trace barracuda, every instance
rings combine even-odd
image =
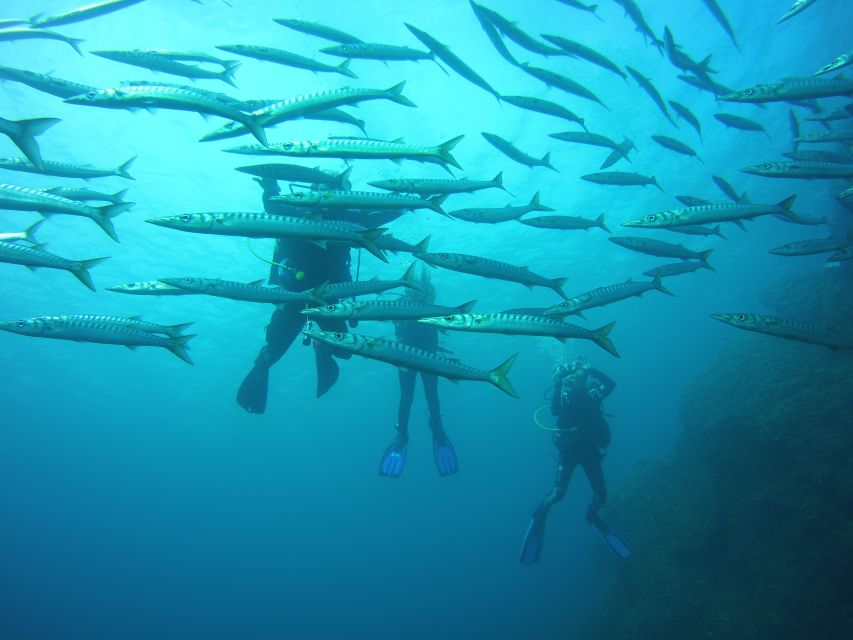
[[[686,260],[699,260],[713,270],[708,261],[709,256],[714,252],[711,250],[696,252],[688,249],[682,245],[670,243],[654,239],[629,236],[611,236],[608,240],[622,247],[645,254],[661,257],[668,257]]]
[[[577,82],[566,77],[551,71],[533,66],[527,63],[523,63],[518,65],[529,74],[543,82],[547,85],[578,96],[597,103],[607,109],[606,105],[591,91]]]
[[[337,66],[328,65],[313,59],[283,50],[269,47],[253,45],[239,45],[220,45],[215,48],[228,52],[260,60],[316,72],[324,72],[339,73],[351,78],[357,78],[356,74],[349,69],[350,60],[346,60]]]
[[[718,113],[713,116],[728,128],[733,128],[744,131],[752,131],[764,133],[771,142],[772,140],[769,134],[761,124],[757,122],[737,115],[725,113]]]
[[[111,219],[132,207],[135,203],[125,202],[98,207],[92,207],[80,202],[62,197],[43,191],[7,184],[0,184],[0,209],[31,211],[47,214],[57,213],[87,217],[91,219],[96,223],[114,240],[118,242],[118,238]]]
[[[542,166],[557,171],[550,163],[550,152],[545,154],[541,159],[535,158],[523,152],[507,140],[495,134],[486,132],[482,132],[482,136],[493,146],[514,161],[529,167]]]
[[[581,176],[581,179],[598,184],[616,186],[642,186],[653,185],[663,192],[664,191],[654,176],[646,176],[636,173],[613,171],[611,172],[598,172]]]
[[[814,75],[820,75],[840,69],[853,63],[853,49],[839,56],[819,69]]]
[[[667,277],[689,273],[692,273],[702,268],[708,269],[708,266],[700,261],[683,261],[681,262],[664,265],[645,271],[644,275],[654,278],[663,277]]]
[[[400,279],[396,280],[382,280],[375,278],[369,280],[347,281],[332,283],[325,283],[318,288],[317,295],[322,301],[327,302],[366,295],[381,293],[395,288],[402,287],[418,291],[423,291],[415,279],[415,263],[412,263]]]
[[[236,61],[220,60],[211,56],[204,62],[213,62],[222,66],[224,70],[220,71],[208,69],[192,64],[186,64],[180,61],[180,52],[172,52],[168,55],[160,54],[156,50],[144,49],[122,51],[91,51],[92,54],[110,60],[155,71],[193,79],[214,79],[223,81],[234,87],[238,86],[234,81],[234,75],[240,63]]]
[[[241,108],[235,104],[212,98],[208,93],[161,83],[150,84],[124,85],[118,88],[99,89],[82,95],[65,99],[67,103],[74,104],[120,109],[145,108],[161,108],[194,112],[219,116],[230,120],[237,121],[246,126],[261,144],[267,144],[266,136],[262,125],[255,117],[248,113],[248,107]]]
[[[742,168],[742,172],[765,177],[780,178],[821,179],[853,179],[853,164],[843,164],[815,161],[790,161],[788,162],[779,162],[763,163]]]
[[[461,313],[469,313],[477,302],[473,300],[456,307],[449,307],[419,302],[404,298],[404,299],[388,301],[384,300],[341,302],[320,307],[303,309],[300,313],[311,316],[338,318],[346,318],[352,322],[363,321],[382,321],[415,320],[420,318]]]
[[[448,165],[462,169],[450,152],[465,135],[452,139],[440,145],[433,147],[409,145],[401,141],[387,141],[359,138],[331,138],[324,140],[286,142],[265,146],[253,145],[226,149],[225,152],[249,155],[279,155],[297,157],[307,157],[353,159],[384,159],[396,161],[406,159],[435,164],[439,165],[449,172]]]
[[[566,142],[596,146],[611,149],[612,153],[605,159],[600,168],[605,169],[611,166],[621,159],[624,158],[630,162],[629,152],[636,147],[633,142],[625,137],[622,143],[618,143],[604,135],[587,132],[575,132],[569,131],[549,134],[549,137]]]
[[[670,209],[650,214],[624,222],[621,226],[634,227],[670,227],[721,222],[738,222],[743,220],[765,215],[781,215],[787,217],[791,217],[793,213],[791,207],[796,199],[797,195],[793,195],[776,204],[755,204],[746,202],[736,203],[710,204],[678,209]]]
[[[166,284],[159,280],[135,282],[106,288],[108,291],[122,293],[137,295],[164,296],[187,295],[191,295],[192,292],[177,288]]]
[[[88,179],[102,177],[120,177],[135,180],[128,172],[131,164],[136,160],[135,156],[114,169],[100,168],[88,164],[84,165],[62,162],[43,160],[40,167],[29,161],[22,158],[4,157],[0,158],[0,168],[8,170],[63,177]]]
[[[800,100],[849,95],[853,94],[853,81],[840,76],[830,79],[818,77],[789,78],[776,83],[766,84],[761,84],[739,91],[730,92],[720,96],[719,100],[734,102],[759,103],[782,101]]]
[[[79,323],[94,322],[118,328],[125,328],[148,333],[161,334],[173,338],[182,335],[185,330],[194,324],[193,322],[184,323],[172,325],[164,325],[144,320],[139,316],[122,317],[98,315],[63,315],[62,318],[70,323]]]
[[[23,231],[19,232],[0,233],[0,242],[15,242],[20,241],[32,244],[37,244],[35,234],[38,229],[44,222],[44,220],[39,220]]]
[[[584,59],[600,67],[610,71],[625,79],[627,76],[618,66],[605,56],[599,52],[582,44],[557,35],[542,34],[542,37],[555,45],[566,54]]]
[[[304,118],[317,117],[321,112],[341,106],[352,105],[371,100],[387,100],[409,107],[417,106],[402,94],[405,81],[384,90],[376,89],[343,88],[336,90],[306,94],[283,100],[269,102],[251,113],[264,127],[273,126],[282,122]],[[239,136],[248,132],[247,128],[239,122],[232,122],[204,136],[200,141],[210,141]]]
[[[853,131],[834,131],[826,133],[799,136],[794,139],[794,142],[798,144],[807,143],[813,143],[817,144],[838,142],[843,143],[853,143]]]
[[[0,30],[0,42],[8,41],[12,42],[20,40],[43,39],[58,41],[66,43],[74,49],[79,55],[83,55],[79,45],[84,41],[81,39],[71,38],[59,33],[42,29],[33,29],[26,27],[20,28],[9,28]]]
[[[31,71],[2,66],[0,66],[0,79],[21,83],[43,92],[62,98],[69,98],[85,94],[98,89],[95,87],[74,82],[55,77],[51,74],[44,74]]]
[[[133,349],[139,346],[155,346],[167,349],[183,361],[192,365],[193,363],[186,351],[186,344],[194,335],[163,336],[133,328],[118,325],[110,321],[110,317],[96,316],[46,316],[29,319],[7,322],[0,322],[0,330],[36,337],[67,340],[71,341],[121,345]]]
[[[315,168],[310,168],[298,165],[279,163],[266,164],[238,167],[237,171],[257,176],[261,178],[304,183],[312,185],[322,185],[328,188],[341,189],[348,189],[350,185],[349,178],[353,167],[349,167],[339,174],[331,174]]]
[[[552,337],[561,341],[569,339],[583,339],[592,341],[615,357],[620,357],[608,335],[616,323],[611,323],[595,330],[590,330],[558,320],[535,315],[526,315],[507,313],[492,313],[490,314],[457,314],[445,316],[419,319],[420,323],[428,324],[443,329],[511,335],[524,335],[542,337]]]
[[[105,1],[91,4],[80,7],[64,13],[46,17],[41,17],[41,14],[31,19],[31,24],[36,27],[57,26],[85,20],[104,15],[142,2],[144,0],[105,0]]]
[[[853,349],[853,340],[823,326],[775,317],[744,313],[734,313],[728,314],[718,313],[710,315],[715,319],[741,329],[770,335],[800,342],[810,343],[828,347],[832,350]]]
[[[552,289],[565,299],[567,297],[562,288],[567,278],[558,278],[550,279],[534,273],[525,266],[518,266],[488,258],[456,253],[431,253],[427,251],[430,240],[429,236],[418,244],[415,256],[433,267],[440,267],[468,274],[514,282],[530,287],[539,286]]]
[[[670,114],[663,99],[657,89],[655,88],[650,79],[642,75],[638,70],[626,65],[626,68],[634,79],[649,96],[670,123],[677,127]]]
[[[376,192],[341,190],[327,190],[325,191],[297,191],[288,195],[273,196],[269,200],[285,203],[292,206],[299,206],[311,209],[349,209],[372,210],[382,209],[405,210],[429,209],[445,216],[449,215],[441,208],[441,204],[447,196],[441,195],[426,199],[418,197],[412,197]]]
[[[769,250],[769,253],[776,255],[789,256],[797,256],[814,255],[834,252],[853,244],[853,238],[849,232],[846,237],[835,237],[811,239],[792,242]]]
[[[564,119],[581,125],[586,131],[586,127],[584,119],[568,109],[556,103],[534,97],[522,96],[501,96],[502,100],[520,108]]]
[[[115,204],[121,204],[125,202],[123,197],[127,194],[127,189],[121,190],[113,194],[109,194],[92,190],[87,188],[71,187],[60,187],[47,188],[45,191],[54,195],[73,200],[85,202],[96,201],[109,202]]]
[[[279,287],[266,287],[264,279],[246,283],[218,279],[187,277],[180,278],[163,278],[159,282],[183,291],[188,294],[206,295],[240,301],[276,304],[293,304],[322,303],[326,300],[320,293],[321,287],[303,292],[295,292]]]
[[[695,129],[701,140],[702,140],[702,133],[701,124],[697,117],[684,105],[674,100],[669,100],[668,102],[678,116],[689,124]]]
[[[604,306],[633,297],[638,297],[651,290],[657,290],[671,296],[675,295],[663,285],[659,276],[650,282],[636,282],[631,278],[621,283],[597,288],[580,294],[548,308],[544,312],[545,316],[563,317],[569,315],[579,315],[583,317],[583,311],[593,308]]]
[[[353,224],[345,225],[332,221],[248,212],[225,212],[223,213],[195,213],[148,219],[151,224],[188,232],[258,238],[291,238],[302,239],[318,243],[329,241],[343,242],[362,246],[384,262],[388,262],[385,256],[373,241],[385,232],[385,228],[369,229]]]
[[[497,188],[509,193],[502,183],[502,171],[490,181],[479,181],[464,179],[455,180],[443,179],[427,179],[405,178],[368,182],[370,186],[400,193],[415,193],[424,195],[439,194],[471,193],[480,190],[492,188]]]
[[[319,51],[326,54],[351,59],[358,59],[384,61],[407,61],[434,60],[434,54],[428,51],[423,51],[404,46],[399,46],[377,43],[351,43],[337,45],[324,48]]]
[[[523,215],[533,211],[554,211],[554,209],[541,204],[539,198],[539,191],[531,199],[527,205],[519,206],[511,206],[510,204],[501,208],[470,208],[453,211],[449,213],[450,217],[476,223],[488,223],[492,224],[517,219]]]
[[[477,5],[471,2],[472,6],[477,13],[481,13],[505,36],[523,48],[543,56],[564,55],[562,50],[548,45],[539,41],[518,27],[516,23],[506,18],[497,12],[482,5]]]
[[[389,363],[402,368],[424,371],[453,380],[468,380],[489,382],[513,398],[519,398],[507,377],[517,354],[511,357],[491,371],[479,370],[434,352],[421,349],[399,342],[353,334],[312,330],[304,330],[303,334],[313,339],[361,356]]]
[[[661,146],[676,153],[695,158],[701,162],[703,162],[696,152],[696,151],[686,144],[674,138],[662,135],[652,135],[651,138]]]
[[[43,249],[44,245],[35,245],[31,246],[4,241],[0,245],[0,262],[22,265],[34,270],[36,268],[48,268],[68,271],[92,291],[96,290],[88,270],[107,259],[106,257],[78,261],[70,260],[48,252]]]
[[[272,19],[278,24],[306,34],[341,43],[360,43],[364,42],[358,38],[340,30],[324,25],[318,23],[295,19]]]
[[[602,213],[594,220],[579,217],[567,216],[543,216],[519,220],[520,223],[530,226],[539,228],[563,230],[583,230],[595,227],[600,228],[609,233],[611,232],[605,223],[604,214]]]

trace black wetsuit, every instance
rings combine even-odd
[[[441,435],[443,431],[437,387],[438,379],[435,374],[422,371],[400,369],[399,373],[400,391],[400,401],[398,411],[397,429],[400,435],[407,436],[409,419],[417,376],[420,374],[428,407],[428,414],[429,426],[434,435]],[[415,321],[396,322],[396,334],[397,340],[411,346],[430,351],[438,351],[438,330],[432,326],[419,323]]]
[[[551,411],[557,418],[558,431],[553,438],[559,453],[557,471],[553,490],[542,504],[546,510],[563,498],[575,468],[581,465],[589,481],[593,495],[586,517],[591,520],[606,501],[607,493],[602,468],[602,448],[606,448],[610,441],[610,431],[602,411],[602,400],[611,393],[615,386],[613,380],[599,371],[591,368],[587,370],[590,380],[584,388],[570,388],[564,398],[559,384],[555,389],[551,404]],[[603,390],[594,398],[589,392],[589,384],[601,383]]]
[[[281,238],[276,244],[273,262],[285,264],[287,268],[272,265],[269,283],[297,292],[312,289],[325,282],[350,281],[350,245],[329,243],[325,249],[311,242]],[[238,403],[246,410],[252,413],[263,413],[266,406],[268,369],[283,356],[305,325],[306,317],[300,313],[305,304],[290,303],[277,306],[266,329],[266,344],[257,356],[254,366],[240,387],[237,397]],[[317,396],[323,395],[337,380],[338,368],[332,357],[349,358],[351,354],[338,350],[334,350],[326,344],[315,341],[314,347],[317,370]],[[268,199],[280,192],[276,182],[261,183],[264,189],[263,199],[265,212],[273,214],[292,215],[292,209],[279,207]],[[347,328],[343,319],[321,318],[315,321],[322,330],[346,332]]]

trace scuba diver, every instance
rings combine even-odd
[[[324,248],[305,240],[279,239],[276,244],[268,283],[296,292],[310,290],[326,282],[351,281],[349,245],[330,243]],[[242,408],[251,413],[264,413],[267,403],[269,370],[284,354],[307,323],[300,311],[305,306],[298,303],[277,305],[266,328],[266,343],[261,349],[252,368],[239,387],[236,400]],[[320,397],[332,387],[339,375],[339,368],[332,355],[346,359],[352,356],[315,340],[314,347],[317,375],[316,396]],[[293,215],[293,209],[269,200],[280,193],[277,180],[256,179],[263,188],[263,202],[265,211],[270,214]],[[346,332],[346,324],[342,319],[322,318],[316,321],[322,330]]]
[[[380,475],[395,478],[400,476],[406,461],[408,437],[408,424],[417,376],[420,374],[428,409],[428,423],[433,436],[433,452],[438,472],[442,477],[458,472],[458,463],[454,447],[443,429],[438,392],[438,377],[434,374],[422,371],[402,369],[398,371],[400,386],[400,398],[396,428],[398,434],[383,454],[379,468]],[[433,326],[410,320],[395,322],[396,336],[398,341],[414,347],[430,351],[438,351],[438,330]],[[435,291],[430,282],[428,273],[425,269],[422,273],[420,290],[410,289],[403,295],[415,302],[432,304],[435,298]]]
[[[558,465],[553,489],[535,510],[524,539],[520,559],[523,564],[530,565],[537,563],[542,548],[546,515],[552,506],[564,498],[572,473],[579,464],[583,468],[592,489],[593,497],[586,514],[586,520],[597,529],[608,546],[617,557],[630,558],[631,551],[627,544],[607,526],[598,514],[607,497],[606,487],[602,469],[603,451],[610,445],[610,430],[603,413],[602,402],[615,388],[615,382],[602,372],[592,368],[584,358],[578,357],[570,366],[560,365],[554,369],[554,392],[550,403],[551,413],[557,417],[557,427],[554,431],[553,441],[558,451]]]

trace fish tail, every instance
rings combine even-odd
[[[312,301],[316,303],[321,305],[326,303],[326,298],[327,288],[329,284],[328,280],[322,283],[318,286],[308,291],[307,294]]]
[[[567,301],[568,297],[563,290],[563,286],[568,279],[569,278],[564,277],[559,278],[555,278],[550,280],[549,288],[553,289],[557,293],[564,299]]]
[[[791,208],[797,197],[797,193],[785,199],[778,203],[778,206],[783,209],[784,214],[788,217],[792,219],[796,219],[796,215]]]
[[[35,237],[35,233],[40,227],[44,222],[44,218],[34,223],[26,229],[24,231],[24,236],[23,241],[29,242],[33,244],[37,244],[37,241]]]
[[[387,99],[402,105],[410,107],[417,107],[411,100],[402,95],[402,91],[407,81],[403,81],[385,91]]]
[[[84,39],[74,38],[67,38],[66,41],[80,56],[84,55],[80,48],[80,44],[84,42]]]
[[[191,365],[195,365],[186,350],[186,344],[190,339],[194,338],[197,334],[188,334],[186,335],[178,335],[170,337],[166,346],[166,348],[176,356],[185,362]]]
[[[597,217],[596,221],[596,225],[608,233],[612,233],[606,224],[604,217],[604,212]]]
[[[132,180],[136,180],[128,173],[128,169],[137,158],[137,156],[134,156],[124,163],[120,165],[116,171],[118,176]]]
[[[448,164],[457,168],[462,169],[462,168],[451,154],[451,150],[465,137],[463,134],[445,142],[439,145],[437,152],[444,166]]]
[[[608,336],[616,322],[612,322],[598,329],[593,332],[593,338],[594,342],[614,356],[618,358],[620,356],[614,344]]]
[[[189,327],[195,323],[189,322],[185,323],[170,325],[165,325],[167,335],[174,338],[180,335]]]
[[[449,218],[453,218],[446,212],[445,212],[441,205],[447,198],[449,194],[440,194],[427,198],[428,207],[432,210],[445,216]]]
[[[221,80],[236,88],[237,88],[234,78],[237,68],[242,64],[238,61],[225,61],[225,68],[220,75]]]
[[[353,165],[350,165],[342,172],[336,177],[339,182],[339,188],[343,190],[349,190],[351,187],[351,183],[349,179],[351,173],[353,169]]]
[[[44,170],[41,154],[35,137],[43,133],[52,126],[61,121],[59,118],[40,118],[36,119],[20,120],[15,123],[20,127],[19,133],[12,138],[15,143],[34,166],[40,170]]]
[[[660,291],[668,295],[675,297],[675,294],[671,292],[668,288],[663,285],[662,279],[662,275],[656,275],[653,282],[655,288]]]
[[[382,261],[387,263],[388,260],[384,253],[374,242],[377,238],[387,231],[387,228],[377,228],[363,231],[359,235],[359,244]]]
[[[416,264],[413,260],[400,280],[402,286],[419,291],[424,291],[423,287],[415,280],[415,270]]]
[[[337,71],[345,76],[357,79],[358,77],[349,67],[352,59],[345,59],[341,64],[336,67]]]
[[[708,262],[708,259],[714,250],[710,249],[700,253],[700,259],[707,268],[713,271],[715,271],[714,267]]]
[[[665,193],[664,191],[653,175],[651,179],[653,184],[663,193]]]
[[[540,199],[540,192],[536,192],[527,206],[532,210],[539,211],[554,211],[554,209],[550,207],[541,204]]]
[[[261,123],[253,116],[246,114],[241,122],[245,125],[256,139],[264,146],[268,146],[268,143],[265,131]]]
[[[495,187],[500,189],[506,192],[512,196],[513,194],[506,189],[503,183],[503,172],[501,171],[493,178],[492,182]]]
[[[76,277],[88,288],[93,291],[97,291],[95,287],[90,274],[89,269],[108,259],[108,257],[104,257],[100,258],[77,261],[75,268],[70,271]]]
[[[494,369],[489,372],[489,382],[500,389],[500,390],[514,398],[519,397],[507,376],[518,354],[514,354],[504,362]]]
[[[111,195],[112,202],[115,204],[120,204],[124,203],[124,197],[129,189],[125,188]]]
[[[552,165],[550,161],[550,151],[543,156],[541,160],[542,165],[558,173],[560,171]]]
[[[457,313],[462,314],[466,314],[470,313],[477,302],[477,300],[471,300],[467,302],[460,305],[454,309]]]
[[[431,240],[431,235],[429,235],[424,238],[418,243],[416,245],[416,249],[415,254],[427,252],[430,240]]]
[[[714,234],[720,237],[725,240],[727,240],[727,237],[722,233],[720,224],[717,224],[712,230]]]

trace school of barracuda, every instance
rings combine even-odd
[[[130,81],[111,87],[90,86],[31,70],[0,66],[0,79],[24,84],[83,108],[180,110],[223,118],[228,122],[200,139],[205,142],[251,135],[255,142],[222,149],[228,153],[308,159],[387,160],[437,164],[452,176],[444,179],[418,177],[416,165],[408,164],[405,177],[363,182],[374,190],[352,190],[352,166],[337,174],[297,164],[274,163],[237,167],[238,172],[289,183],[289,194],[274,199],[293,208],[288,216],[253,211],[183,212],[147,219],[148,223],[183,232],[349,244],[387,261],[386,253],[408,253],[431,267],[551,289],[562,300],[549,306],[473,314],[474,300],[455,306],[355,298],[403,287],[417,288],[412,262],[398,280],[327,283],[307,292],[293,292],[258,281],[249,283],[191,277],[158,279],[111,286],[110,291],[141,295],[207,295],[265,304],[305,303],[304,315],[385,321],[413,319],[450,330],[590,340],[617,358],[619,354],[610,336],[614,323],[591,329],[566,322],[565,318],[655,290],[673,296],[661,279],[713,268],[709,260],[713,249],[695,250],[668,241],[630,235],[608,236],[613,245],[673,261],[645,272],[651,280],[619,282],[567,295],[564,277],[545,277],[526,267],[483,256],[443,252],[426,238],[412,244],[392,236],[385,225],[408,212],[425,208],[467,224],[525,225],[553,232],[594,229],[610,234],[603,214],[597,218],[527,214],[555,211],[534,193],[526,205],[497,208],[448,207],[447,198],[493,188],[510,193],[501,174],[459,178],[452,171],[463,169],[451,153],[465,136],[424,144],[368,138],[364,122],[342,108],[380,99],[410,109],[417,107],[404,93],[405,80],[383,87],[341,87],[293,97],[243,101],[218,92],[172,82]],[[588,86],[540,65],[567,55],[638,84],[650,102],[678,130],[677,136],[650,132],[650,139],[670,152],[702,160],[694,145],[703,143],[703,126],[687,105],[663,97],[647,74],[560,34],[529,34],[516,19],[472,1],[469,6],[509,73],[526,73],[555,90],[547,100],[537,96],[504,96],[459,57],[443,39],[405,22],[413,46],[366,42],[335,27],[295,19],[269,17],[280,25],[334,44],[318,44],[317,57],[251,44],[216,45],[221,53],[354,79],[353,61],[427,61],[458,74],[502,102],[574,128],[549,135],[562,143],[605,149],[600,166],[579,178],[607,187],[653,186],[660,190],[661,207],[620,225],[725,239],[723,224],[743,228],[758,216],[773,216],[792,225],[828,225],[828,219],[803,216],[794,211],[799,179],[839,181],[838,203],[853,213],[853,81],[838,72],[853,62],[853,51],[840,52],[833,61],[815,60],[811,77],[763,78],[754,86],[736,90],[719,82],[709,55],[698,61],[668,28],[656,35],[635,0],[615,0],[648,46],[656,47],[683,81],[727,103],[789,103],[792,147],[785,160],[772,159],[740,169],[749,174],[790,181],[792,195],[779,202],[753,202],[719,176],[712,177],[729,201],[714,202],[688,195],[675,196],[683,206],[675,209],[667,203],[666,180],[609,167],[631,162],[636,145],[616,132],[592,132],[562,97],[600,110],[609,108]],[[189,364],[187,323],[165,326],[133,317],[93,315],[54,315],[0,323],[0,329],[31,336],[123,345],[163,347]],[[114,220],[133,206],[122,191],[111,194],[77,186],[31,189],[15,184],[11,173],[0,183],[0,209],[87,217],[118,243]],[[382,338],[317,331],[307,327],[304,334],[365,356],[451,378],[486,381],[517,398],[507,376],[515,355],[491,371],[477,369],[440,354],[408,349]],[[132,158],[115,168],[52,161],[40,148],[37,137],[62,122],[49,116],[15,121],[0,117],[0,129],[20,150],[23,157],[0,158],[0,170],[77,179],[117,176],[130,180]],[[163,49],[88,52],[111,61],[194,80],[217,80],[236,87],[240,62],[206,52]],[[34,39],[63,42],[83,56],[82,40],[63,35],[53,28],[108,15],[146,0],[106,0],[57,15],[0,19],[0,43]],[[23,230],[10,229],[5,218],[0,233],[0,262],[68,271],[94,292],[90,271],[107,257],[70,258],[47,251],[35,236],[43,220]],[[713,318],[740,328],[836,349],[853,347],[853,340],[832,329],[791,319],[737,312],[713,314]],[[364,135],[271,143],[266,130],[282,122],[304,118],[351,124]],[[825,239],[793,241],[769,251],[780,256],[828,254],[830,262],[853,259],[853,239],[849,230],[833,227]],[[555,170],[548,152],[540,159],[523,151],[530,141],[513,141],[484,130],[481,139],[463,141],[471,145],[491,145],[511,162]],[[720,110],[713,117],[726,127],[771,138],[760,121]],[[717,0],[701,0],[713,19],[739,51],[736,35]],[[817,4],[816,0],[797,0],[778,20],[784,22]],[[570,10],[596,14],[597,6],[573,0],[558,0]],[[537,61],[520,63],[510,47]],[[369,177],[370,162],[355,167]],[[800,131],[801,121],[822,127]],[[675,117],[694,131],[679,129]]]

